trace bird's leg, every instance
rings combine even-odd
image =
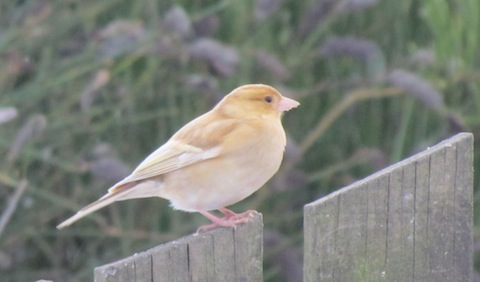
[[[220,218],[206,211],[201,210],[197,211],[209,219],[212,223],[213,224],[204,225],[199,227],[196,232],[197,234],[203,232],[209,231],[221,226],[235,226],[233,225],[227,225],[232,223],[228,222],[230,221]]]
[[[234,227],[239,224],[247,223],[251,218],[256,211],[252,210],[239,214],[235,213],[227,208],[222,208],[218,210],[224,214],[223,218],[218,217],[209,212],[200,210],[198,212],[208,218],[213,223],[211,224],[202,226],[197,229],[197,233],[204,232],[220,227]]]
[[[252,217],[252,215],[258,212],[254,210],[249,210],[245,212],[238,214],[226,208],[220,208],[219,211],[223,213],[225,215],[224,219],[231,219],[236,221],[239,220],[245,220],[247,221],[243,222],[240,223],[244,223],[248,221],[248,219]]]
[[[226,208],[220,208],[219,211],[224,214],[224,218],[227,219],[233,218],[234,217],[238,215],[238,214]]]

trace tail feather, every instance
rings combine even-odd
[[[56,226],[57,229],[61,229],[69,226],[80,219],[106,206],[111,204],[116,201],[121,200],[122,196],[123,196],[130,191],[127,189],[122,189],[121,191],[114,193],[109,193],[102,197],[96,201],[88,205],[80,210],[74,215],[69,218]]]
[[[140,198],[152,197],[157,196],[157,197],[161,196],[163,182],[158,180],[149,180],[151,181],[146,181],[127,183],[120,186],[115,186],[114,185],[115,189],[109,189],[109,193],[92,203],[85,207],[80,210],[74,215],[58,225],[56,229],[61,229],[66,227],[72,224],[82,218],[102,208],[115,202],[129,199]]]

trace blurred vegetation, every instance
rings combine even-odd
[[[284,124],[290,138],[283,168],[267,186],[248,199],[234,206],[234,210],[256,209],[264,214],[267,241],[265,277],[267,281],[300,281],[301,265],[303,205],[406,157],[460,131],[469,131],[477,135],[480,123],[480,33],[480,0],[427,1],[329,0],[245,0],[201,1],[41,0],[37,1],[2,1],[0,6],[0,153],[4,156],[0,166],[0,269],[3,281],[30,281],[40,279],[60,281],[92,281],[93,268],[190,233],[207,221],[200,215],[173,211],[163,199],[144,199],[117,203],[62,231],[56,231],[55,226],[79,208],[97,198],[186,122],[210,109],[221,97],[237,86],[248,83],[270,83],[286,95],[299,100],[303,105],[285,115]],[[476,239],[479,227],[477,214],[475,220]],[[478,168],[478,152],[474,161]]]

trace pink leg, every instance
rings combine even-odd
[[[220,211],[224,214],[223,218],[218,217],[209,212],[205,211],[197,211],[209,219],[213,223],[211,224],[202,226],[197,229],[197,233],[208,231],[220,227],[234,227],[239,224],[243,224],[248,222],[256,211],[252,210],[239,214],[237,214],[230,210],[225,208],[221,208]]]
[[[254,213],[257,213],[257,211],[253,210],[249,210],[245,212],[238,214],[226,208],[220,208],[219,211],[223,213],[225,215],[224,219],[231,219],[236,220],[241,219],[248,218],[252,217]]]

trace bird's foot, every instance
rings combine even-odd
[[[250,221],[257,212],[257,211],[253,210],[249,210],[245,212],[238,214],[230,210],[225,208],[221,208],[220,211],[224,214],[223,218],[218,217],[208,212],[204,211],[198,211],[203,215],[212,221],[212,224],[205,225],[198,228],[196,234],[208,231],[215,229],[219,227],[235,227],[240,224],[244,224]]]
[[[247,221],[251,218],[256,214],[257,214],[257,211],[253,210],[249,210],[245,212],[241,213],[238,214],[230,210],[225,208],[218,209],[224,214],[224,219],[229,219],[236,220],[247,219]]]

